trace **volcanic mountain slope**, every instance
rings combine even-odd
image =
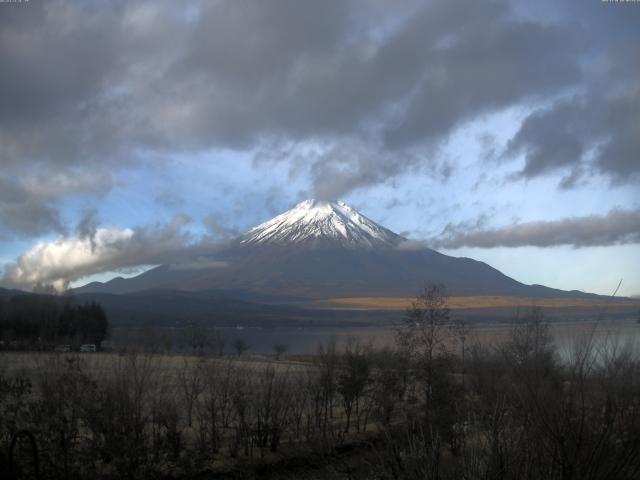
[[[582,292],[566,292],[541,286],[528,286],[508,277],[487,264],[467,258],[451,257],[426,248],[408,249],[406,239],[374,222],[344,203],[307,200],[288,211],[252,229],[234,241],[225,249],[197,263],[162,265],[131,279],[118,278],[105,283],[93,283],[77,289],[73,293],[99,292],[119,294],[154,289],[201,291],[222,289],[276,295],[297,295],[316,298],[327,298],[357,296],[413,296],[428,282],[444,283],[452,295],[509,295],[530,297],[581,296]]]

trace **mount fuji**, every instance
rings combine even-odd
[[[239,239],[240,244],[245,246],[258,245],[269,245],[302,244],[312,247],[334,246],[354,249],[387,248],[397,246],[404,238],[370,220],[343,202],[331,202],[312,200],[307,200],[300,203],[290,210],[270,220],[251,229]]]
[[[502,295],[526,297],[553,297],[584,296],[581,292],[568,292],[537,285],[525,285],[505,275],[489,265],[472,259],[448,256],[427,248],[409,249],[407,239],[376,223],[343,202],[306,200],[287,211],[251,229],[220,251],[192,262],[162,265],[130,279],[117,278],[105,283],[95,282],[76,289],[72,293],[98,293],[125,294],[150,290],[167,290],[188,292],[223,291],[245,292],[250,299],[263,295],[313,298],[317,299],[362,296],[415,296],[425,284],[433,282],[444,284],[452,295]]]

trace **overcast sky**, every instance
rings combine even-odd
[[[622,280],[622,295],[640,294],[640,3],[609,3],[598,0],[501,2],[347,0],[163,1],[32,1],[0,5],[0,284],[27,289],[52,284],[58,288],[121,275],[132,275],[148,266],[214,251],[220,243],[307,198],[341,199],[384,226],[446,254],[481,259],[520,281],[607,294]]]

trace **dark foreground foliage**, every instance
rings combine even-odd
[[[20,429],[32,432],[38,444],[40,477],[49,479],[112,478],[287,478],[470,479],[640,479],[640,363],[633,352],[601,337],[585,336],[561,362],[538,311],[530,311],[513,330],[508,341],[491,347],[474,344],[464,326],[451,320],[442,289],[433,286],[408,310],[395,350],[376,350],[353,341],[339,351],[333,343],[320,349],[312,363],[248,361],[242,357],[172,357],[144,353],[100,356],[44,355],[31,375],[8,370],[0,376],[0,477],[9,478],[7,453],[11,439]],[[34,468],[26,438],[15,447],[18,478],[30,478]]]
[[[63,302],[58,298],[51,296],[25,294],[15,296],[5,301],[0,300],[0,340],[4,349],[39,349],[43,350],[52,349],[58,344],[63,343],[77,345],[84,343],[91,343],[99,346],[107,337],[109,333],[109,322],[103,308],[93,301],[78,305],[72,305],[68,302]]]

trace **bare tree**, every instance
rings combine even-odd
[[[337,377],[338,363],[337,346],[335,338],[328,340],[327,346],[319,345],[316,357],[316,365],[318,370],[318,374],[316,378],[317,383],[316,398],[316,421],[321,433],[323,441],[328,445],[331,424],[331,420],[333,419],[335,395],[337,390]]]
[[[220,356],[224,356],[224,349],[226,344],[226,340],[223,334],[218,329],[214,329],[211,335],[210,343],[212,348],[215,355]]]
[[[448,305],[449,297],[445,287],[440,284],[432,284],[426,286],[421,294],[413,300],[410,306],[406,311],[401,323],[401,327],[397,333],[397,340],[399,345],[404,347],[414,355],[426,358],[429,362],[438,352],[445,350],[445,340],[450,334],[451,321],[450,310]]]
[[[230,359],[222,364],[217,361],[207,362],[204,367],[204,388],[200,400],[197,404],[199,444],[200,451],[218,453],[223,444],[225,433],[230,427],[234,408],[232,402],[232,397],[234,385],[234,380],[237,375],[235,361]]]
[[[400,348],[405,351],[418,369],[418,376],[422,379],[426,404],[430,403],[434,394],[434,386],[436,382],[436,365],[446,358],[447,350],[447,340],[451,338],[452,334],[450,311],[448,304],[448,295],[444,286],[434,284],[426,286],[423,292],[415,299],[407,310],[397,334],[397,343]]]
[[[239,338],[234,341],[233,345],[238,357],[242,356],[245,352],[249,350],[249,346],[245,340],[241,338]]]
[[[388,426],[391,422],[392,415],[402,408],[405,395],[408,385],[410,381],[409,376],[407,358],[404,351],[393,351],[389,349],[384,349],[375,353],[375,360],[372,377],[373,376],[372,395],[377,415],[383,425]]]
[[[204,324],[190,323],[186,329],[186,339],[189,346],[195,354],[203,354],[205,349],[209,346],[210,342],[208,327]]]
[[[276,360],[280,360],[280,357],[285,354],[288,350],[288,345],[287,345],[283,343],[278,343],[273,346],[273,349],[276,355]]]
[[[193,411],[198,398],[204,390],[204,360],[200,359],[194,360],[190,358],[183,358],[183,365],[179,372],[179,382],[181,391],[184,399],[187,416],[187,426],[192,427]]]
[[[253,392],[253,411],[255,415],[254,431],[261,456],[264,456],[266,446],[273,452],[277,451],[284,432],[290,420],[289,416],[291,409],[291,390],[287,372],[277,372],[273,365],[267,365],[259,374],[258,380]]]
[[[342,360],[338,380],[338,390],[342,397],[346,417],[345,434],[349,431],[353,411],[355,410],[356,419],[359,419],[360,399],[370,379],[371,369],[370,360],[367,349],[362,348],[357,341],[351,338],[347,344]],[[359,431],[359,422],[356,420],[356,431]]]
[[[459,318],[455,318],[452,323],[452,332],[455,338],[459,341],[460,345],[461,370],[462,382],[462,386],[463,390],[465,389],[466,369],[466,343],[470,330],[469,326],[463,319]]]

